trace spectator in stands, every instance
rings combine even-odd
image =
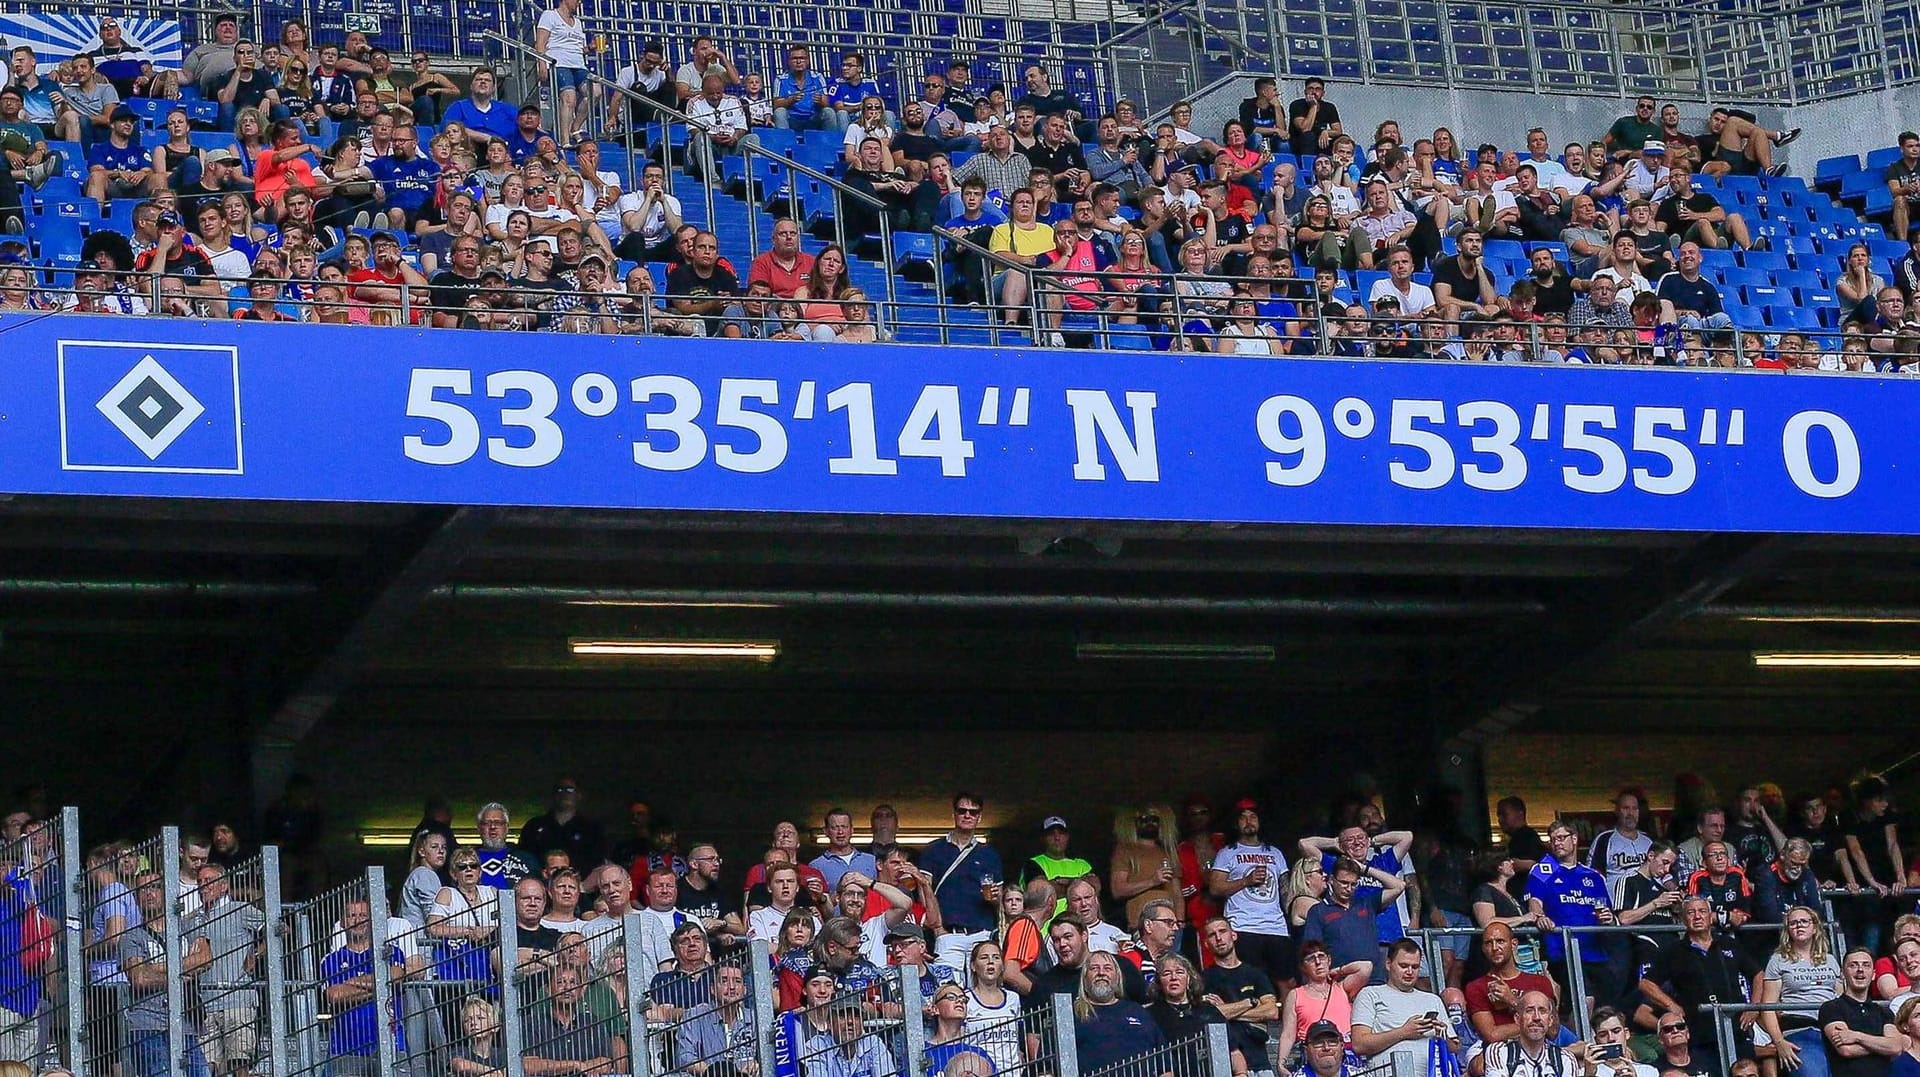
[[[1840,995],[1820,1006],[1818,1018],[1824,1034],[1828,1069],[1836,1077],[1885,1077],[1889,1072],[1888,1059],[1904,1052],[1906,1041],[1884,1004],[1871,999],[1868,992],[1872,977],[1873,954],[1867,947],[1857,946],[1847,952],[1842,961],[1842,987]]]
[[[1686,164],[1676,164],[1668,173],[1666,190],[1656,193],[1656,220],[1667,235],[1679,241],[1691,240],[1706,248],[1721,248],[1731,244],[1743,250],[1753,245],[1745,221],[1740,214],[1726,211],[1713,196],[1692,186],[1692,171]]]
[[[677,1067],[697,1077],[755,1077],[758,1071],[754,1023],[751,1007],[746,1000],[746,982],[744,969],[735,963],[715,967],[710,999],[694,1009],[680,1024],[675,1036],[674,1050]]]
[[[1401,1065],[1425,1066],[1430,1054],[1432,1040],[1446,1042],[1449,1050],[1458,1051],[1459,1035],[1444,1018],[1447,1008],[1437,994],[1417,988],[1423,973],[1423,952],[1414,940],[1402,938],[1386,948],[1386,983],[1365,987],[1353,1001],[1351,1039],[1356,1052],[1373,1060],[1386,1056],[1397,1059]]]
[[[416,130],[411,124],[398,127],[393,132],[391,154],[376,158],[370,166],[370,172],[378,185],[388,227],[401,231],[411,232],[427,223],[440,172],[440,168],[429,159],[419,155]]]
[[[1396,301],[1400,312],[1407,317],[1421,317],[1436,304],[1432,289],[1413,280],[1414,264],[1412,253],[1403,246],[1393,246],[1385,252],[1388,278],[1374,282],[1367,297],[1367,303],[1371,308],[1380,298],[1391,295]]]
[[[60,170],[61,155],[50,150],[42,127],[27,120],[23,114],[24,92],[17,86],[9,85],[0,89],[0,153],[4,153],[12,178],[37,189]]]
[[[1873,268],[1871,250],[1863,243],[1854,243],[1848,248],[1839,278],[1835,281],[1835,292],[1841,300],[1843,313],[1852,318],[1871,313],[1871,301],[1889,285]]]
[[[828,98],[828,87],[825,77],[812,69],[810,48],[797,43],[787,49],[787,73],[783,75],[775,91],[773,99],[775,125],[794,131],[815,130],[836,130],[839,126]]]
[[[730,336],[737,333],[737,329],[722,326],[721,318],[729,301],[741,293],[740,285],[731,268],[720,263],[717,237],[712,232],[700,231],[694,235],[687,261],[674,267],[668,275],[666,292],[670,308],[679,314],[704,318],[709,336]]]
[[[1687,932],[1661,949],[1652,965],[1643,971],[1639,984],[1640,993],[1661,1017],[1662,1026],[1676,1018],[1683,1021],[1700,1012],[1699,1007],[1707,1002],[1755,998],[1763,969],[1731,936],[1717,933],[1715,907],[1705,895],[1691,894],[1682,902],[1682,920]],[[1689,1046],[1711,1054],[1718,1044],[1717,1022],[1708,1018],[1689,1023]],[[1736,1030],[1736,1048],[1741,1058],[1753,1057],[1752,1020],[1743,1020]]]
[[[867,116],[865,106],[869,98],[880,98],[883,102],[882,110],[886,126],[890,128],[895,125],[895,119],[885,108],[879,85],[867,75],[864,54],[850,51],[842,57],[839,75],[829,90],[829,100],[836,129],[844,131],[851,125]]]
[[[1784,146],[1799,138],[1800,128],[1773,131],[1760,127],[1751,114],[1723,108],[1715,108],[1710,115],[1706,137],[1701,140],[1703,147],[1713,146],[1702,167],[1703,172],[1718,177],[1730,174],[1747,175],[1762,173],[1775,176],[1784,174],[1786,165],[1773,163],[1773,151],[1776,146]]]
[[[1121,962],[1113,955],[1098,952],[1087,955],[1080,977],[1074,1004],[1076,1049],[1081,1063],[1093,1071],[1152,1049],[1164,1041],[1159,1027],[1139,1003],[1123,996],[1124,975]]]
[[[1651,200],[1657,193],[1667,186],[1670,170],[1666,160],[1665,144],[1657,140],[1650,140],[1641,147],[1640,155],[1625,163],[1624,191],[1628,198],[1636,197]]]
[[[1433,269],[1432,288],[1440,316],[1447,321],[1458,321],[1464,313],[1475,313],[1490,317],[1500,310],[1500,294],[1482,257],[1483,235],[1477,229],[1469,228],[1460,233],[1457,239],[1457,254],[1437,261]]]
[[[449,104],[442,119],[443,124],[460,124],[476,147],[483,149],[493,139],[507,140],[516,133],[518,122],[518,110],[511,103],[495,98],[496,74],[491,68],[482,66],[475,69],[470,77],[468,97]]]
[[[1623,163],[1639,158],[1645,145],[1651,141],[1658,141],[1660,127],[1654,122],[1656,103],[1652,97],[1643,95],[1636,99],[1634,114],[1616,120],[1605,136],[1605,148],[1612,159]]]
[[[115,108],[121,101],[121,96],[113,84],[97,71],[91,53],[81,53],[76,55],[56,73],[58,88],[53,91],[63,109],[68,130],[85,149],[108,133]]]
[[[321,976],[326,984],[325,1000],[333,1019],[328,1023],[329,1045],[328,1069],[335,1073],[371,1077],[378,1072],[378,1039],[391,1024],[397,1052],[405,1053],[404,1029],[388,1015],[376,1016],[372,961],[384,959],[390,964],[392,981],[397,984],[420,966],[409,963],[398,944],[389,940],[384,957],[375,957],[368,904],[363,900],[348,900],[338,923],[345,941],[322,961]]]
[[[625,116],[625,125],[638,134],[646,125],[662,118],[657,106],[679,107],[679,99],[676,87],[665,65],[663,44],[657,39],[649,39],[640,46],[639,55],[616,72],[614,87],[609,92],[609,112],[614,127],[621,126],[621,117]],[[618,104],[624,96],[625,106]]]
[[[586,115],[583,106],[589,83],[587,67],[588,40],[583,18],[580,13],[580,0],[556,0],[555,4],[539,15],[532,48],[538,57],[538,77],[544,82],[551,80],[558,92],[558,130],[567,133],[569,142],[579,139]]]
[[[1238,117],[1248,134],[1249,144],[1255,149],[1271,153],[1281,146],[1290,146],[1287,127],[1279,99],[1277,81],[1270,76],[1262,76],[1255,79],[1253,96],[1242,100],[1238,109]]]
[[[749,130],[749,123],[740,99],[725,92],[726,76],[710,73],[702,81],[700,93],[686,104],[687,113],[695,128],[690,140],[690,154],[704,182],[710,186],[718,186],[722,181],[719,166],[719,157],[746,147],[759,148],[759,138]]]
[[[1388,250],[1405,246],[1412,237],[1419,223],[1414,215],[1403,206],[1386,180],[1375,180],[1366,187],[1366,209],[1356,220],[1357,227],[1364,234],[1368,248],[1364,266],[1370,268],[1386,258]],[[1398,155],[1400,151],[1394,150],[1388,153]]]
[[[1684,330],[1723,330],[1732,328],[1732,319],[1725,311],[1717,287],[1701,275],[1702,251],[1698,243],[1688,242],[1680,245],[1678,252],[1679,269],[1662,276],[1657,287],[1657,293]]]
[[[1499,1045],[1491,1045],[1482,1056],[1486,1077],[1547,1077],[1553,1075],[1589,1072],[1589,1067],[1569,1049],[1556,1044],[1553,1039],[1559,1028],[1557,1004],[1550,994],[1531,989],[1519,998],[1518,1034]]]
[[[95,142],[89,151],[89,172],[85,193],[99,202],[103,216],[108,211],[111,200],[117,197],[139,197],[152,182],[154,171],[146,151],[135,136],[138,117],[127,106],[119,106],[112,114],[110,131],[105,139]]]
[[[1777,1049],[1781,1064],[1799,1077],[1824,1077],[1829,1073],[1818,1015],[1820,1007],[1838,997],[1842,979],[1841,965],[1829,951],[1829,942],[1813,907],[1792,907],[1785,914],[1776,950],[1768,957],[1754,1001],[1763,1004],[1794,1004],[1801,1008],[1785,1011],[1762,1011],[1759,1023]]]
[[[1067,122],[1067,135],[1075,141],[1079,140],[1078,126],[1086,115],[1086,108],[1067,90],[1053,86],[1045,69],[1038,65],[1028,65],[1023,72],[1024,94],[1014,102],[1015,107],[1031,106],[1040,118],[1063,117]]]
[[[733,61],[722,53],[713,37],[701,34],[694,41],[690,58],[675,71],[675,91],[683,109],[702,93],[708,76],[721,76],[723,87],[741,85],[744,81]]]
[[[1139,149],[1136,144],[1122,142],[1117,121],[1111,114],[1101,118],[1096,127],[1097,144],[1084,148],[1083,159],[1088,174],[1093,182],[1109,184],[1115,187],[1124,199],[1131,201],[1152,182],[1149,173],[1140,163]]]
[[[963,185],[967,179],[977,176],[984,182],[990,192],[997,191],[1010,200],[1013,192],[1025,188],[1032,166],[1026,157],[1013,151],[1011,132],[1003,125],[996,125],[987,133],[984,152],[976,154],[953,173],[953,181]]]
[[[1616,293],[1621,302],[1631,304],[1636,295],[1652,291],[1652,284],[1640,273],[1638,249],[1632,236],[1623,232],[1614,236],[1607,255],[1588,282],[1589,290],[1593,281],[1605,278],[1613,281],[1616,286]]]
[[[1331,148],[1332,139],[1342,132],[1339,109],[1332,103],[1325,100],[1324,80],[1311,76],[1305,81],[1303,96],[1289,104],[1288,113],[1290,150],[1299,158],[1327,153]]]
[[[582,972],[571,965],[561,965],[548,976],[546,1000],[534,1004],[524,1016],[525,1053],[523,1059],[527,1073],[545,1075],[574,1074],[588,1075],[625,1072],[627,1065],[627,1046],[620,1032],[622,1015],[612,1012],[613,998],[604,996],[598,1000],[587,992],[582,982]]]
[[[313,169],[307,158],[312,150],[304,141],[298,124],[290,120],[280,120],[271,128],[271,146],[259,151],[254,159],[255,196],[261,207],[263,217],[270,222],[277,222],[282,214],[281,199],[290,186],[297,185],[310,190],[318,185]]]
[[[1559,926],[1578,927],[1615,922],[1604,877],[1578,860],[1579,837],[1566,823],[1557,820],[1548,830],[1549,857],[1537,863],[1529,873],[1526,892],[1528,904],[1543,931],[1552,931]],[[1603,945],[1588,945],[1581,952],[1589,995],[1595,998],[1612,998],[1613,981]],[[1558,982],[1566,988],[1566,958],[1558,935],[1547,936],[1547,955]],[[1570,992],[1563,990],[1562,997],[1571,998]]]
[[[1397,899],[1406,887],[1405,880],[1342,855],[1330,869],[1326,897],[1309,909],[1299,936],[1302,941],[1322,941],[1327,947],[1335,966],[1350,969],[1344,981],[1350,995],[1370,979],[1378,982],[1382,977],[1375,975],[1378,954],[1379,914]],[[1359,888],[1361,877],[1371,877],[1380,887]]]
[[[1341,269],[1372,268],[1373,250],[1370,239],[1365,229],[1357,223],[1344,230],[1334,214],[1331,199],[1317,193],[1309,197],[1299,219],[1293,222],[1293,248],[1296,259],[1303,265]]]

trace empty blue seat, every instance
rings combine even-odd
[[[1798,290],[1817,289],[1821,284],[1818,274],[1811,271],[1795,269],[1776,272],[1771,279],[1777,285]]]
[[[1740,263],[1750,269],[1760,269],[1770,273],[1789,268],[1785,254],[1773,251],[1761,251],[1749,250],[1740,253]]]
[[[1731,267],[1738,264],[1735,254],[1732,250],[1724,248],[1710,248],[1702,250],[1702,260],[1703,266],[1714,266]]]
[[[1901,157],[1901,150],[1897,145],[1877,149],[1867,152],[1865,159],[1865,168],[1876,174],[1883,174],[1886,169]]]
[[[1881,172],[1868,170],[1851,173],[1841,178],[1840,189],[1840,198],[1850,200],[1865,197],[1875,189],[1886,190]]]
[[[1760,190],[1760,182],[1757,176],[1731,174],[1722,178],[1721,185],[1728,191],[1732,192],[1736,191],[1754,194],[1758,194]]]
[[[1768,320],[1768,324],[1776,328],[1807,332],[1817,331],[1823,327],[1818,315],[1812,310],[1792,305],[1764,307]]]
[[[1746,268],[1729,266],[1722,269],[1720,279],[1721,283],[1727,286],[1736,287],[1770,286],[1774,283],[1773,277],[1766,272],[1756,268]]]
[[[1749,305],[1763,308],[1792,303],[1792,293],[1788,290],[1769,285],[1753,285],[1740,288],[1740,294],[1744,302]]]
[[[1821,159],[1816,165],[1815,185],[1819,187],[1837,186],[1846,176],[1858,171],[1862,167],[1858,155],[1841,155]]]
[[[1896,239],[1870,239],[1863,239],[1876,261],[1897,261],[1905,257],[1908,252],[1908,244]]]

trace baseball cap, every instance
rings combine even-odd
[[[78,263],[75,268],[75,273],[85,273],[104,272],[103,267],[96,261],[92,259],[85,259]]]
[[[177,212],[169,210],[161,213],[156,219],[156,226],[160,228],[180,227],[183,223],[182,219]]]
[[[1063,817],[1056,815],[1051,815],[1043,819],[1042,826],[1043,832],[1054,829],[1066,830],[1070,829],[1067,822]]]
[[[1308,1043],[1328,1039],[1345,1040],[1336,1024],[1328,1020],[1318,1020],[1309,1026],[1306,1037]]]
[[[924,929],[918,924],[908,921],[903,921],[888,929],[884,936],[886,940],[901,939],[911,939],[926,942],[926,935]]]
[[[816,962],[810,969],[803,982],[807,982],[817,979],[824,979],[830,982],[837,982],[834,971],[823,962]]]
[[[372,243],[378,244],[384,242],[393,244],[397,246],[403,245],[399,237],[394,232],[381,230],[383,231],[375,231],[370,238]]]
[[[138,117],[136,113],[130,108],[124,105],[115,108],[111,113],[109,118],[110,122],[118,122],[122,120],[133,120],[137,121]]]
[[[225,23],[233,23],[237,25],[238,21],[238,16],[231,12],[223,12],[217,15],[213,21],[215,26]]]
[[[1644,154],[1665,155],[1666,149],[1664,142],[1657,140],[1648,140],[1643,145],[1642,151]]]
[[[1259,803],[1253,798],[1247,796],[1236,801],[1234,805],[1236,812],[1245,812],[1249,811],[1256,812],[1259,810]]]
[[[207,152],[203,157],[203,163],[237,165],[241,163],[239,158],[229,150],[223,149],[215,149]]]

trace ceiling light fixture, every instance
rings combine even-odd
[[[1756,667],[1767,668],[1887,669],[1908,668],[1920,668],[1920,654],[1887,652],[1754,652],[1753,660]]]
[[[569,640],[569,649],[574,656],[640,658],[651,659],[748,660],[764,664],[773,662],[780,655],[781,645],[779,640],[672,639],[633,639],[574,637]]]
[[[1845,624],[1900,625],[1920,624],[1920,617],[1898,616],[1796,615],[1751,615],[1738,618],[1749,623],[1792,624]]]
[[[1271,644],[1161,643],[1080,643],[1076,645],[1076,658],[1086,660],[1220,661],[1269,662],[1276,658],[1275,649]]]
[[[688,601],[660,601],[613,599],[580,599],[566,601],[565,605],[579,607],[660,608],[683,609],[778,609],[780,604],[765,602]]]

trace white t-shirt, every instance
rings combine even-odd
[[[597,171],[590,175],[581,173],[583,184],[582,207],[590,207],[598,201],[603,191],[620,188],[620,180],[617,174],[609,171]],[[619,235],[619,198],[594,216],[603,229],[610,237]]]
[[[656,198],[644,217],[639,232],[644,242],[650,245],[664,241],[668,234],[668,206],[675,218],[681,215],[681,203],[675,196],[664,194]],[[630,192],[622,195],[618,203],[618,213],[623,219],[626,213],[640,211],[645,194],[638,192]],[[620,234],[624,235],[625,229],[622,223]]]
[[[1283,881],[1288,868],[1286,857],[1278,848],[1268,845],[1234,845],[1220,849],[1210,867],[1226,873],[1230,881],[1247,877],[1258,865],[1268,868],[1267,880],[1263,885],[1246,887],[1228,896],[1225,903],[1225,912],[1230,924],[1238,931],[1267,935],[1284,936],[1290,934],[1282,898]]]
[[[729,95],[723,95],[718,103],[708,101],[703,95],[688,100],[685,111],[690,120],[695,121],[693,129],[726,138],[749,127],[747,117],[739,99]]]
[[[1274,352],[1274,339],[1276,335],[1272,327],[1263,323],[1257,323],[1249,329],[1242,329],[1235,323],[1230,323],[1219,331],[1221,351],[1231,354],[1251,356],[1273,356]]]
[[[964,1027],[964,1040],[986,1052],[993,1060],[996,1072],[1006,1074],[1014,1073],[1024,1064],[1024,1032],[1015,1020],[1021,1012],[1022,1002],[1016,993],[1009,989],[1004,991],[1004,1000],[999,1007],[987,1007],[971,989],[967,997],[967,1009]]]
[[[861,144],[869,137],[880,139],[884,145],[890,146],[895,133],[893,129],[883,124],[875,128],[868,128],[856,123],[849,125],[843,138],[843,148],[851,149],[857,152]]]
[[[587,39],[583,20],[577,15],[572,23],[568,23],[557,9],[549,9],[539,17],[537,29],[549,31],[547,52],[557,67],[582,69],[587,67],[586,52]]]
[[[1649,292],[1654,289],[1643,275],[1636,273],[1625,275],[1610,267],[1596,271],[1594,278],[1606,277],[1615,281],[1617,285],[1616,293],[1618,302],[1631,306],[1634,297],[1641,292]],[[1695,864],[1699,861],[1688,861]]]
[[[792,909],[781,911],[769,905],[755,909],[749,916],[748,925],[751,938],[765,940],[771,945],[777,943],[780,929],[787,915]],[[817,930],[819,920],[815,917],[815,925]]]
[[[1415,281],[1409,281],[1409,291],[1404,295],[1395,287],[1392,280],[1377,280],[1371,288],[1367,297],[1368,307],[1372,307],[1375,301],[1383,296],[1391,296],[1397,299],[1402,313],[1408,316],[1418,315],[1435,304],[1435,298],[1430,288]]]
[[[1482,1057],[1485,1061],[1485,1077],[1577,1077],[1586,1071],[1583,1062],[1568,1049],[1548,1045],[1539,1058],[1530,1057],[1523,1049],[1510,1048],[1509,1044],[1517,1045],[1517,1040],[1487,1045]]]
[[[1410,1019],[1435,1012],[1444,1022],[1448,1010],[1436,994],[1420,990],[1402,991],[1388,985],[1373,985],[1363,989],[1353,1001],[1352,1025],[1367,1027],[1371,1032],[1380,1033],[1402,1026]],[[1404,1061],[1395,1068],[1401,1072],[1423,1072],[1428,1064],[1429,1042],[1425,1037],[1401,1041],[1390,1048],[1383,1057],[1396,1057]]]
[[[243,282],[250,276],[252,269],[251,263],[247,255],[230,245],[224,250],[217,253],[203,244],[198,248],[212,265],[216,274],[224,284],[230,285]]]
[[[1088,927],[1088,939],[1087,944],[1089,952],[1102,952],[1112,954],[1118,954],[1121,945],[1128,941],[1129,936],[1125,931],[1112,924],[1103,921]]]

